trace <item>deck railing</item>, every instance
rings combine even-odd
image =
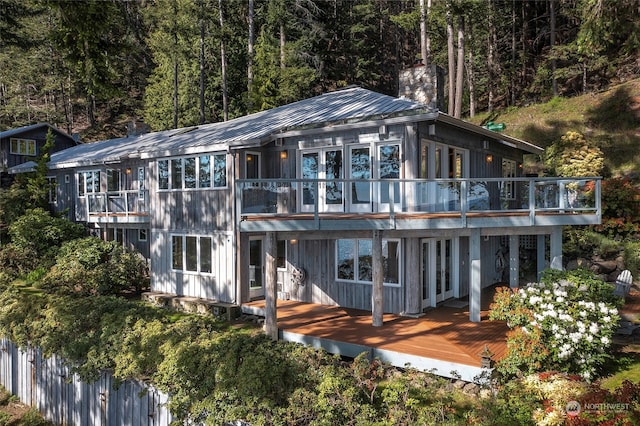
[[[131,215],[139,216],[149,214],[148,190],[140,191],[128,191],[106,192],[91,193],[86,195],[86,205],[88,216],[112,216],[127,217]]]
[[[518,213],[527,212],[531,215],[554,213],[561,214],[601,214],[601,177],[561,178],[520,177],[516,178],[418,179],[396,179],[362,180],[348,179],[332,180],[294,179],[246,179],[236,181],[238,211],[244,216],[260,216],[313,214],[390,213],[388,214],[458,213],[463,216],[473,213]]]

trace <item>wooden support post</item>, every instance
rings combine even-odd
[[[422,305],[422,289],[420,271],[420,267],[410,267],[406,272],[405,295],[405,308],[403,314],[409,316],[421,315]],[[420,255],[420,238],[407,238],[405,244],[405,251],[408,264],[415,265],[420,265],[422,261]]]
[[[537,254],[537,258],[536,262],[537,266],[537,279],[540,280],[541,274],[546,267],[546,237],[543,233],[537,236],[537,242],[536,246]]]
[[[510,288],[517,288],[519,285],[519,235],[509,235],[509,282]]]
[[[382,232],[378,230],[373,230],[372,249],[372,279],[373,283],[372,296],[372,326],[383,326],[383,309],[384,305],[383,288],[383,283],[384,275],[382,255]]]
[[[563,269],[562,241],[562,226],[553,226],[550,238],[550,268],[559,270]]]
[[[470,267],[470,282],[469,309],[470,321],[475,322],[481,322],[481,280],[482,276],[481,271],[481,246],[480,229],[475,228],[471,230],[469,255]]]
[[[275,232],[267,232],[265,240],[265,312],[264,332],[274,340],[278,340],[277,313],[277,268],[276,264],[277,254],[277,241]]]

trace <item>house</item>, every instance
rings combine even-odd
[[[9,169],[23,164],[31,162],[39,155],[46,141],[47,132],[52,131],[54,138],[54,148],[49,152],[56,152],[76,145],[77,143],[73,137],[51,125],[47,123],[38,123],[32,125],[21,127],[0,132],[0,187],[8,187],[12,181]]]
[[[370,310],[373,325],[382,325],[382,312],[416,316],[448,299],[468,297],[470,321],[480,321],[480,290],[499,281],[518,287],[521,269],[520,252],[525,248],[535,254],[534,269],[539,272],[546,267],[562,268],[562,226],[600,223],[600,178],[522,177],[524,155],[541,155],[542,149],[527,142],[462,121],[419,102],[375,93],[358,87],[351,87],[232,120],[80,145],[52,154],[49,173],[58,181],[56,207],[97,234],[138,249],[150,262],[152,290],[240,305],[264,297],[267,307],[267,330],[273,331],[277,298]]]

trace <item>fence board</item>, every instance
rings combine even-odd
[[[82,382],[77,375],[72,374],[62,359],[55,356],[44,358],[40,350],[33,348],[22,350],[4,337],[0,342],[0,384],[24,403],[33,406],[48,420],[57,425],[134,426],[168,426],[173,419],[165,405],[169,397],[158,390],[139,381],[131,380],[123,382],[116,390],[113,386],[114,380],[110,373],[103,372],[98,380],[92,383]]]

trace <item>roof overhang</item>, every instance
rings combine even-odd
[[[533,154],[542,154],[545,149],[525,141],[500,133],[489,130],[485,128],[451,116],[442,112],[438,112],[436,121],[439,121],[450,125],[495,139],[504,144],[513,147],[515,147]]]

